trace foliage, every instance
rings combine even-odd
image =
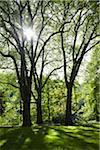
[[[88,65],[86,71],[85,82],[83,84],[83,88],[82,90],[84,91],[83,94],[82,94],[86,104],[86,106],[84,110],[85,114],[84,112],[84,118],[86,118],[88,119],[86,120],[91,119],[89,120],[96,119],[96,116],[100,117],[98,116],[99,114],[99,102],[100,96],[99,91],[100,93],[99,89],[100,85],[99,81],[100,79],[99,73],[100,74],[99,72],[100,60],[99,61],[100,56],[99,49],[99,45],[93,52],[91,58],[91,60]],[[97,116],[96,114],[97,112]]]
[[[29,0],[9,1],[5,0],[4,2],[0,1],[0,55],[1,62],[0,63],[0,67],[9,71],[13,70],[11,75],[12,79],[10,85],[19,89],[20,95],[16,90],[12,92],[4,88],[6,91],[6,96],[8,91],[11,95],[6,97],[15,103],[10,106],[11,113],[13,112],[12,109],[18,101],[19,95],[22,102],[23,109],[22,110],[23,122],[23,126],[31,126],[31,113],[33,116],[37,116],[37,123],[42,125],[43,120],[50,121],[57,114],[58,119],[61,114],[65,114],[65,121],[66,125],[72,125],[72,115],[77,113],[79,114],[85,111],[90,109],[90,105],[88,105],[88,101],[83,99],[83,95],[81,96],[79,88],[82,88],[75,80],[79,71],[82,61],[86,53],[95,47],[99,44],[99,29],[98,22],[99,24],[98,10],[99,6],[97,2],[86,1],[76,0],[78,1],[68,0],[69,1],[61,0],[58,1],[54,0],[43,1]],[[60,80],[53,80],[52,76],[55,71],[60,78],[64,73],[64,79]],[[89,90],[91,91],[91,96],[95,96],[96,100],[98,94],[94,95],[98,90],[98,88],[94,90],[94,94],[92,91],[93,86],[89,86]],[[95,109],[97,108],[94,101],[90,100],[92,104],[91,110],[88,114],[90,115],[95,104]],[[20,103],[15,107],[19,112]],[[84,101],[87,106],[86,109],[82,106]],[[60,73],[59,69],[63,69],[63,73],[61,75]],[[95,78],[95,83],[92,84],[97,84],[98,78]],[[10,78],[9,76],[10,74],[7,74],[6,78]],[[89,99],[89,95],[86,95],[86,99]],[[32,101],[36,106],[31,105]],[[6,100],[7,107],[9,107]],[[3,60],[1,56],[5,58]],[[4,63],[7,61],[9,63]],[[18,83],[15,81],[18,80]],[[7,80],[4,81],[8,82]]]
[[[8,125],[6,124],[10,125],[19,124],[20,115],[19,113],[20,105],[19,107],[20,97],[18,89],[16,89],[16,88],[12,86],[12,84],[16,86],[17,86],[15,75],[12,74],[14,73],[0,73],[0,91],[4,92],[4,96],[2,97],[2,101],[4,101],[4,112],[0,117],[0,124],[3,125]]]
[[[60,114],[58,113],[63,113],[65,109],[64,105],[65,101],[65,94],[66,90],[65,89],[64,82],[61,80],[54,80],[56,79],[52,80],[50,78],[45,86],[43,93],[43,111],[44,117],[48,122],[48,116],[49,118],[48,114],[49,115],[48,113],[50,113],[50,118],[49,122],[50,120],[52,123],[52,118],[56,115]],[[47,115],[47,120],[46,118]]]

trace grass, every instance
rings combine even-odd
[[[96,125],[91,127],[75,126],[68,126],[70,127],[62,126],[40,126],[28,128],[17,127],[15,128],[0,128],[0,150],[99,150],[99,127],[100,126]]]

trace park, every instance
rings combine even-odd
[[[99,0],[43,0],[1,0],[0,3],[0,150],[99,150],[100,146],[100,100],[100,44],[99,11],[100,4]]]

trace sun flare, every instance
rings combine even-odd
[[[36,34],[34,29],[29,27],[24,27],[23,30],[24,37],[28,40],[26,41],[30,41],[32,38],[34,40],[36,38]]]

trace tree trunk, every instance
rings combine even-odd
[[[98,112],[99,108],[98,109],[99,104],[97,103],[97,99],[96,101],[95,111],[96,115],[96,121],[99,122],[100,121],[99,114],[99,110]]]
[[[21,87],[20,92],[21,92],[21,96],[23,103],[23,125],[21,126],[26,127],[30,127],[32,125],[31,120],[30,109],[30,105],[31,93],[29,89],[30,88],[23,86],[25,87]]]
[[[50,124],[50,118],[51,114],[50,113],[50,100],[48,96],[48,105],[47,103],[48,111],[48,121]]]
[[[43,123],[42,116],[42,112],[41,99],[41,92],[39,90],[38,94],[37,107],[37,124],[39,124],[39,125]]]
[[[32,125],[31,121],[30,108],[30,97],[28,96],[26,97],[24,97],[23,102],[23,126],[26,127],[30,127]]]
[[[48,101],[47,105],[48,113],[48,123],[50,123],[50,115],[51,117],[50,110],[50,101],[49,88],[49,83],[47,86],[47,97]]]
[[[72,100],[72,86],[69,85],[67,89],[67,97],[66,108],[65,121],[65,125],[73,125],[72,118],[72,112],[71,108]]]

